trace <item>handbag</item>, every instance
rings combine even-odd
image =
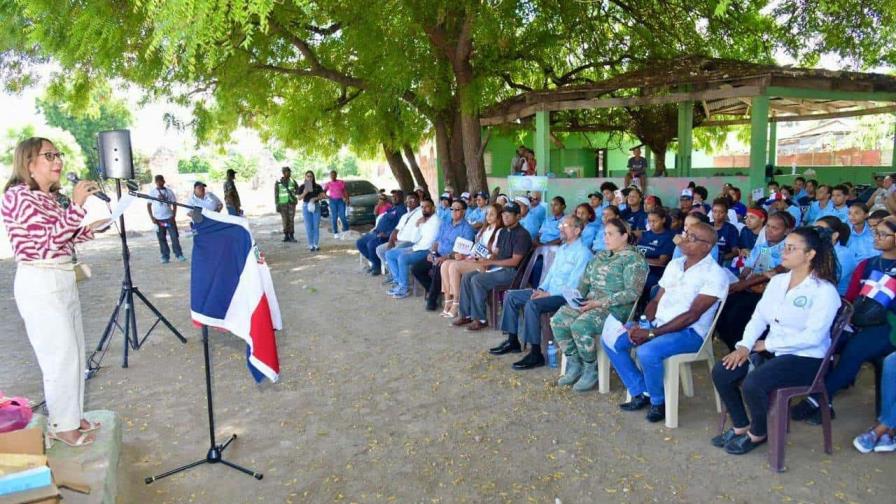
[[[27,426],[31,420],[33,413],[28,399],[23,397],[6,397],[0,391],[0,433],[13,431],[21,429]]]

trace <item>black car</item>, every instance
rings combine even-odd
[[[378,201],[379,190],[371,183],[365,180],[346,180],[346,189],[351,200],[346,212],[349,223],[352,226],[363,224],[372,224],[376,221],[375,208]],[[325,205],[322,205],[322,217],[329,217],[329,202],[324,200]]]

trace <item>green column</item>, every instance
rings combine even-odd
[[[768,160],[767,154],[768,138],[768,123],[769,100],[768,96],[756,96],[751,98],[751,118],[750,169],[750,192],[754,189],[764,187],[765,183],[765,165]]]
[[[649,169],[654,168],[652,165],[652,152],[650,148],[646,145],[645,145],[642,150],[644,151],[644,156],[646,160],[648,170]]]
[[[550,168],[550,112],[546,111],[538,111],[535,115],[535,123],[536,127],[535,140],[535,153],[538,170],[538,175],[545,175],[549,172]]]
[[[893,148],[891,166],[892,171],[896,172],[896,128],[894,128]]]
[[[769,122],[768,153],[768,157],[767,164],[776,165],[777,145],[777,122]]]
[[[678,123],[677,127],[678,139],[677,167],[679,171],[676,175],[686,177],[691,175],[691,165],[693,122],[693,117],[694,101],[686,101],[678,104]]]

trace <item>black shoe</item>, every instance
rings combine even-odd
[[[438,304],[434,303],[427,302],[425,306],[425,310],[430,312],[435,311],[438,309]]]
[[[806,399],[790,408],[790,416],[792,421],[802,421],[806,420],[818,412],[819,408]]]
[[[625,403],[619,405],[620,409],[627,411],[636,411],[642,409],[650,404],[650,399],[646,395],[642,393],[637,396],[633,397],[629,402]]]
[[[526,370],[540,367],[545,365],[545,360],[543,356],[540,352],[530,352],[521,360],[512,364],[512,368],[516,370]]]
[[[806,422],[813,425],[822,425],[822,411],[820,407],[815,409],[815,411],[812,415],[805,419]],[[829,405],[831,420],[835,419],[836,416],[833,407]]]
[[[651,405],[649,411],[645,417],[648,422],[655,423],[661,421],[665,419],[665,404],[660,404],[658,405]]]
[[[752,441],[749,435],[746,433],[741,435],[737,435],[724,446],[725,451],[730,454],[739,455],[745,454],[752,450],[758,446],[765,443],[768,437],[756,442]]]
[[[290,234],[289,239],[290,242],[297,243],[297,239],[293,236],[295,235]]]
[[[731,440],[737,436],[735,432],[734,428],[730,428],[723,433],[711,439],[711,444],[716,447],[720,448],[724,448]]]
[[[289,242],[290,240],[288,235],[284,235],[284,239],[283,237],[282,242]]]
[[[521,345],[517,342],[513,342],[506,340],[499,345],[490,349],[489,352],[493,355],[503,355],[509,353],[521,353]]]
[[[369,270],[369,274],[374,277],[382,275],[380,269],[376,268],[372,268]]]

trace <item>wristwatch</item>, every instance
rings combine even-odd
[[[648,331],[648,339],[652,340],[653,339],[655,338],[655,334],[653,330],[652,329]]]

